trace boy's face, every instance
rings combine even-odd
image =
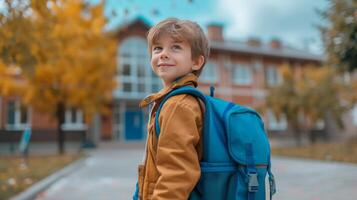
[[[201,68],[202,64],[199,60],[194,62],[192,59],[191,52],[191,48],[189,44],[184,41],[180,42],[173,40],[169,35],[163,35],[152,45],[151,52],[151,66],[156,75],[160,77],[163,82],[165,87],[169,87],[176,79],[189,73],[193,71]]]

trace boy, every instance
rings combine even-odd
[[[151,200],[187,200],[191,192],[199,180],[200,176],[200,162],[202,151],[202,143],[201,139],[203,120],[203,109],[199,100],[194,97],[187,94],[183,94],[172,97],[166,101],[161,111],[159,118],[159,123],[161,130],[159,138],[156,137],[154,128],[155,114],[160,101],[171,91],[176,88],[187,85],[197,88],[197,80],[209,55],[208,41],[199,25],[190,21],[171,18],[159,23],[150,29],[147,37],[151,59],[151,67],[155,74],[161,78],[164,87],[161,91],[146,98],[139,105],[143,107],[153,103],[148,125],[148,133],[145,159],[143,165],[139,165],[139,175],[137,189],[134,195],[133,199]]]

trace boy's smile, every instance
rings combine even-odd
[[[151,49],[151,65],[152,69],[157,76],[163,81],[164,87],[169,87],[176,79],[189,73],[193,71],[201,68],[202,64],[200,61],[193,61],[191,53],[191,48],[189,44],[185,41],[177,41],[168,35],[163,35],[154,43]]]

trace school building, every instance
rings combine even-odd
[[[240,104],[255,108],[263,104],[267,93],[267,87],[278,84],[282,81],[279,72],[279,67],[285,63],[291,65],[297,71],[309,64],[321,65],[323,57],[312,54],[307,51],[295,49],[284,45],[277,39],[272,40],[268,43],[263,43],[259,39],[253,38],[243,42],[233,41],[223,37],[223,26],[219,24],[209,24],[205,30],[210,41],[211,51],[210,57],[200,77],[199,88],[207,94],[211,85],[215,85],[215,96]],[[113,93],[114,99],[112,103],[111,116],[102,116],[96,121],[100,140],[116,140],[121,141],[144,140],[146,136],[146,126],[148,109],[141,109],[137,106],[143,98],[151,93],[159,91],[161,87],[161,82],[151,70],[149,55],[147,49],[146,34],[151,25],[146,19],[140,17],[118,27],[114,32],[117,42],[117,67],[116,78],[119,86]],[[33,129],[33,140],[43,141],[56,140],[56,122],[49,117],[37,113],[30,108],[26,108],[21,105],[21,99],[14,97],[0,97],[0,140],[9,140],[12,134],[19,134],[29,124]],[[85,134],[94,126],[83,124],[83,113],[79,110],[66,110],[64,129],[68,140],[78,140]],[[263,116],[267,129],[272,132],[284,132],[287,128],[287,123],[285,119],[276,119],[271,112],[267,112]],[[347,114],[347,132],[357,132],[357,107],[354,112]],[[320,129],[324,128],[324,124],[320,124]]]

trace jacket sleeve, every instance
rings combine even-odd
[[[191,192],[197,183],[200,177],[200,169],[198,153],[196,149],[198,143],[200,139],[200,130],[202,130],[202,116],[198,101],[193,97],[185,94],[183,98],[179,95],[171,98],[165,103],[160,114],[159,121],[161,132],[158,139],[156,159],[159,176],[153,192],[152,200],[187,200]],[[176,100],[170,100],[176,97]]]

